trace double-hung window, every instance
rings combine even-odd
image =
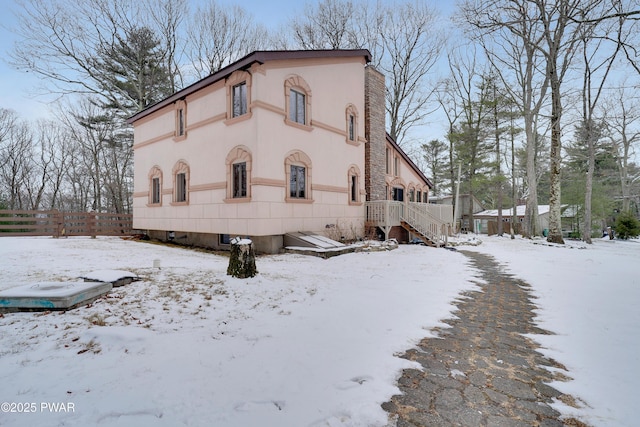
[[[246,162],[242,162],[233,164],[233,169],[232,198],[243,198],[247,197],[247,166]]]
[[[186,173],[177,173],[176,178],[175,201],[178,202],[186,202],[187,198],[186,199],[187,191],[186,193],[187,186],[186,177]]]
[[[159,204],[160,202],[160,195],[161,191],[160,184],[160,179],[159,177],[156,177],[152,178],[152,198],[151,203],[154,204]]]
[[[289,110],[290,120],[294,122],[302,124],[306,124],[306,96],[305,94],[292,89],[290,91],[289,103],[290,101]]]
[[[385,153],[385,170],[386,174],[391,174],[390,157],[390,152],[389,148],[386,148]]]
[[[177,121],[178,121],[177,126],[177,136],[184,136],[185,132],[185,124],[184,109],[180,108],[177,112],[178,116]]]
[[[305,187],[306,189],[306,169],[304,166],[292,165],[290,167],[290,198],[305,198],[306,196]]]
[[[354,115],[350,114],[348,120],[348,137],[350,141],[355,141],[355,119]]]
[[[358,202],[358,180],[356,175],[351,175],[350,178],[351,182],[350,183],[350,194],[351,202]]]
[[[246,114],[248,110],[247,107],[247,86],[246,82],[243,82],[232,87],[232,117],[237,117]]]

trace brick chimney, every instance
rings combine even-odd
[[[386,115],[385,106],[385,76],[370,65],[365,68],[365,137],[367,141],[365,148],[365,188],[367,201],[387,200],[385,177],[386,171],[386,132],[385,119]]]

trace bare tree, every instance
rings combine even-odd
[[[74,155],[70,162],[69,180],[74,194],[73,201],[84,210],[107,211],[122,213],[131,213],[131,192],[133,176],[133,166],[132,151],[128,143],[131,138],[118,135],[121,131],[110,112],[97,106],[95,100],[83,99],[79,103],[66,107],[59,117],[70,136],[70,143],[74,145]]]
[[[455,79],[449,77],[440,82],[437,94],[437,100],[447,119],[447,130],[446,137],[449,142],[448,157],[448,176],[452,193],[456,187],[456,178],[455,171],[457,170],[455,162],[455,153],[454,146],[452,141],[455,129],[455,125],[462,114],[462,107],[456,94],[455,85],[456,87]],[[453,63],[450,52],[448,58],[449,67],[452,68]],[[455,198],[454,200],[454,210],[455,208]]]
[[[534,236],[541,232],[538,228],[538,174],[536,169],[537,125],[540,112],[544,105],[549,84],[549,80],[544,63],[544,57],[537,47],[543,42],[543,29],[536,20],[534,11],[526,6],[526,2],[516,2],[509,4],[497,0],[478,3],[465,2],[461,7],[463,23],[469,26],[472,38],[480,42],[509,95],[520,108],[519,114],[523,119],[526,144],[526,154],[527,204],[523,235]]]
[[[355,11],[356,7],[352,1],[334,0],[324,0],[314,6],[307,4],[304,13],[300,16],[294,17],[291,21],[291,32],[295,43],[305,49],[337,49],[351,47],[355,44],[352,36],[356,18]]]
[[[562,143],[561,139],[562,131],[561,121],[563,112],[562,101],[562,83],[573,58],[576,45],[580,38],[580,25],[575,24],[574,18],[582,16],[589,12],[588,6],[582,0],[561,0],[550,7],[542,0],[538,0],[537,7],[540,14],[541,21],[545,28],[544,34],[546,48],[541,51],[546,57],[546,62],[551,94],[551,108],[550,197],[549,232],[547,240],[552,243],[563,243],[561,219],[561,179]]]
[[[8,110],[0,110],[0,160],[0,192],[6,200],[9,209],[38,209],[46,180],[47,168],[46,161],[37,150],[35,138],[27,123],[19,119],[15,112]]]
[[[0,108],[0,144],[5,142],[12,129],[15,125],[18,118],[15,112],[11,110],[4,108]]]
[[[428,85],[428,79],[433,71],[444,45],[443,33],[438,28],[438,14],[424,3],[407,3],[398,5],[388,6],[384,12],[387,16],[380,37],[385,54],[380,63],[381,71],[388,76],[387,95],[387,111],[390,119],[389,134],[400,144],[405,140],[408,132],[412,127],[422,123],[424,119],[431,111],[427,108],[435,92],[435,86]]]
[[[64,196],[65,186],[65,182],[67,175],[67,171],[73,151],[70,142],[70,136],[59,122],[51,120],[41,120],[36,124],[37,136],[42,154],[41,157],[47,163],[46,187],[44,193],[46,208],[53,209],[58,207],[60,198]]]
[[[561,193],[560,180],[562,145],[561,140],[561,123],[563,111],[562,94],[562,86],[576,51],[576,45],[579,41],[586,17],[591,17],[595,13],[602,12],[597,8],[603,0],[560,0],[553,2],[542,0],[518,0],[514,1],[496,0],[484,0],[477,2],[465,2],[462,7],[466,21],[480,33],[487,34],[507,29],[511,35],[519,38],[528,47],[544,58],[544,62],[536,64],[537,68],[543,65],[551,96],[550,119],[551,124],[550,179],[550,213],[548,242],[563,243],[561,224]],[[532,33],[537,37],[537,43],[531,43]],[[529,30],[522,32],[521,27]]]
[[[143,20],[150,16],[160,17],[158,10],[154,16],[146,7],[157,6],[156,2],[133,2],[126,0],[75,0],[67,2],[50,2],[46,0],[25,0],[17,12],[15,32],[17,41],[10,55],[12,65],[19,69],[32,72],[44,78],[41,91],[60,95],[73,94],[88,94],[111,102],[117,95],[104,86],[105,69],[97,57],[103,52],[109,52],[137,28],[146,27],[151,28],[154,23],[147,23]],[[162,4],[168,4],[173,0],[163,0]],[[163,60],[167,55],[163,52]]]
[[[622,47],[622,43],[617,42],[625,39],[623,22],[621,18],[616,22],[600,21],[595,24],[586,24],[582,27],[580,40],[583,71],[582,100],[582,121],[578,134],[587,151],[587,168],[585,192],[583,239],[586,243],[591,244],[592,224],[592,206],[593,178],[595,167],[597,141],[602,137],[602,126],[595,117],[595,112],[613,66]],[[608,36],[610,33],[618,34],[612,47]]]
[[[156,29],[156,33],[161,40],[163,56],[163,64],[169,75],[170,83],[170,93],[175,92],[184,86],[184,78],[181,68],[181,59],[185,49],[186,41],[180,36],[188,11],[188,5],[187,0],[146,0],[146,9],[150,14],[150,23],[149,27]]]
[[[637,174],[638,170],[633,163],[636,147],[640,138],[640,101],[635,94],[635,89],[630,90],[623,83],[615,94],[605,102],[607,133],[607,137],[610,141],[614,150],[619,174],[622,196],[622,210],[626,212],[630,211],[631,192],[634,183],[640,179],[640,175]]]
[[[190,17],[186,30],[188,42],[187,56],[197,79],[203,78],[213,73],[253,51],[264,47],[268,38],[268,32],[264,27],[254,22],[249,13],[239,6],[225,6],[218,4],[215,0],[211,0],[197,9]]]
[[[350,0],[325,0],[315,6],[308,6],[303,16],[292,21],[292,38],[296,47],[317,49],[360,48],[369,49],[373,56],[373,65],[386,75],[386,107],[389,120],[389,135],[406,149],[407,134],[413,127],[423,123],[424,119],[431,111],[428,107],[435,93],[435,86],[429,81],[444,45],[444,34],[440,29],[437,12],[425,3],[407,1],[391,4],[363,0],[357,3]]]

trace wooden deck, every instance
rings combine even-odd
[[[397,226],[403,227],[412,234],[420,237],[428,244],[435,247],[446,246],[453,222],[452,210],[450,206],[424,203],[389,201],[370,201],[365,203],[367,225],[378,227],[385,233],[386,239],[392,227]]]

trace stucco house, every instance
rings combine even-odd
[[[284,247],[287,234],[302,231],[326,235],[329,231],[348,230],[358,237],[364,236],[366,227],[378,228],[386,234],[428,233],[433,224],[418,224],[408,213],[426,206],[432,184],[385,131],[385,95],[384,76],[369,65],[370,53],[366,50],[315,50],[311,51],[257,51],[136,114],[129,119],[134,128],[134,228],[143,230],[154,238],[214,248],[226,248],[230,238],[238,235],[251,237],[257,252],[274,254]],[[401,209],[401,217],[394,212]]]

